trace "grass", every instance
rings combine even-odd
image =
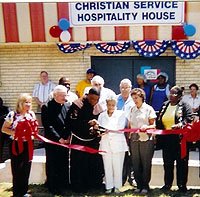
[[[67,193],[63,196],[70,197],[68,196],[75,197],[108,197],[117,196],[121,197],[122,196],[126,197],[139,196],[143,196],[145,195],[135,195],[133,191],[134,191],[132,186],[127,185],[122,188],[122,193],[118,194],[119,195],[115,194],[106,195],[104,191],[101,190],[89,191],[88,192],[83,194],[79,193],[80,194],[72,193],[71,191],[65,192]],[[147,195],[144,196],[154,197],[200,197],[200,188],[196,189],[195,188],[191,189],[189,189],[187,193],[181,193],[177,191],[177,187],[173,187],[171,191],[165,193],[161,192],[159,188],[156,188],[152,189]],[[50,194],[44,184],[41,185],[37,184],[30,184],[28,193],[32,193],[32,197],[54,197],[54,195]],[[12,196],[12,184],[10,183],[0,183],[0,197],[8,197]]]

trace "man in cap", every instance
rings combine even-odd
[[[92,85],[91,86],[91,81],[95,74],[96,74],[94,70],[94,69],[91,68],[87,70],[86,74],[86,78],[78,83],[75,90],[78,97],[80,98],[82,97],[84,93],[84,89],[87,87],[91,87]]]

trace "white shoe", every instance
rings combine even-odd
[[[25,195],[22,196],[24,197],[31,197],[33,195],[29,194],[25,194]]]
[[[115,187],[114,192],[117,194],[121,193],[119,189],[120,188],[116,188]]]

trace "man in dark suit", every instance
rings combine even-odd
[[[70,103],[66,101],[67,92],[67,88],[61,85],[59,85],[54,88],[53,95],[53,99],[46,104],[42,108],[42,122],[44,127],[45,133],[45,137],[53,141],[58,142],[62,144],[69,144],[70,138],[70,133],[66,127],[66,118],[67,112],[70,106]],[[68,174],[69,168],[68,169],[69,149],[60,146],[49,144],[45,144],[46,156],[46,166],[47,186],[50,192],[54,194],[63,194],[69,186],[69,172]]]

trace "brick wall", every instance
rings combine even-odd
[[[73,54],[65,54],[59,51],[56,45],[54,44],[4,44],[0,46],[0,79],[2,83],[0,87],[0,95],[3,99],[6,105],[10,106],[11,109],[14,109],[16,100],[19,93],[25,92],[32,93],[33,88],[36,83],[40,81],[39,74],[42,70],[46,70],[49,74],[49,79],[56,83],[57,83],[60,77],[65,76],[69,77],[71,80],[71,88],[73,92],[77,83],[77,82],[85,77],[85,72],[90,66],[90,56],[112,56],[104,54],[97,50],[94,46],[84,51],[77,52]],[[185,87],[187,93],[189,84],[194,82],[200,85],[200,58],[196,58],[195,60],[182,60],[177,57],[176,60],[176,80],[177,84]],[[139,56],[133,49],[129,49],[129,50],[117,56]],[[174,56],[174,55],[170,48],[161,56]],[[36,110],[36,105],[37,104],[33,103],[33,109]]]

